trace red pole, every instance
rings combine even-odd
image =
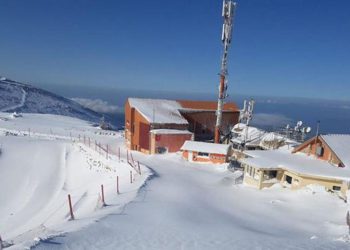
[[[103,206],[107,205],[105,203],[104,191],[104,187],[102,183],[101,188],[102,202]]]
[[[141,171],[139,161],[137,161],[138,165],[138,171],[141,176]]]
[[[72,195],[68,194],[68,199],[70,212],[71,220],[72,220],[76,219],[74,217],[72,204],[71,200],[71,196]]]
[[[117,194],[120,194],[119,189],[119,176],[117,176]]]
[[[133,183],[132,172],[131,170],[130,173],[130,183]]]

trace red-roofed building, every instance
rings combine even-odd
[[[183,100],[177,101],[173,100],[153,99],[128,98],[125,107],[125,133],[126,143],[129,149],[136,150],[146,153],[177,152],[186,140],[209,140],[213,138],[216,119],[216,114],[217,102],[205,101],[187,101]],[[224,107],[221,131],[225,134],[238,122],[239,116],[239,108],[233,103],[227,103]]]

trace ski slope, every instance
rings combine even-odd
[[[39,115],[24,114],[23,117],[13,118],[8,114],[0,113],[0,143],[1,147],[0,162],[0,187],[2,191],[0,195],[0,236],[5,241],[4,245],[11,245],[11,249],[22,249],[37,244],[37,239],[50,237],[81,228],[106,215],[123,207],[135,197],[139,188],[148,177],[150,173],[147,168],[142,167],[142,175],[140,175],[126,163],[125,159],[119,160],[116,156],[99,153],[94,147],[75,139],[70,133],[80,133],[105,143],[113,139],[116,135],[101,134],[100,130],[81,120],[61,116]],[[75,221],[68,221],[70,217],[67,199],[69,193],[72,199]],[[104,184],[105,198],[107,206],[103,206],[101,195],[101,184]],[[28,124],[33,125],[36,129],[27,134],[26,128]],[[116,178],[118,175],[121,194],[117,194]],[[130,171],[135,182],[130,183]],[[51,129],[51,133],[46,135],[47,129]],[[58,131],[55,135],[53,131]]]

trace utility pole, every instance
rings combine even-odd
[[[216,122],[214,140],[215,143],[220,143],[220,130],[222,122],[222,116],[224,101],[227,96],[227,76],[228,72],[227,69],[228,49],[230,45],[232,36],[233,21],[236,5],[236,3],[230,0],[223,0],[223,7],[222,14],[224,21],[222,33],[223,53],[221,65],[220,78],[219,92],[218,105],[216,113],[217,118]]]

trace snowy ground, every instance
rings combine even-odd
[[[27,114],[19,118],[11,118],[8,114],[2,113],[0,117],[0,142],[1,146],[0,165],[0,187],[2,191],[0,195],[0,235],[5,242],[4,245],[11,245],[15,249],[22,249],[36,244],[39,238],[43,239],[78,229],[108,214],[118,211],[134,198],[150,172],[147,168],[140,166],[143,172],[141,176],[127,164],[125,159],[112,155],[107,155],[103,150],[95,151],[94,139],[106,145],[109,140],[114,139],[121,134],[105,134],[101,135],[101,131],[88,125],[88,123],[75,119],[60,116]],[[68,221],[70,218],[67,199],[67,194],[71,194],[73,206],[75,221]],[[77,138],[71,137],[72,133],[77,135],[81,133],[91,138],[91,144],[83,143],[82,134],[80,142]],[[103,206],[101,195],[101,184],[104,185],[106,206]],[[121,194],[117,194],[116,179],[118,175]],[[34,129],[29,133],[25,127],[32,125]],[[130,184],[130,170],[134,181]]]
[[[38,239],[35,249],[350,249],[350,243],[346,241],[347,228],[345,220],[348,205],[334,195],[320,190],[305,189],[296,191],[276,187],[259,191],[241,184],[234,185],[233,173],[225,170],[225,166],[196,164],[186,162],[177,154],[153,156],[148,156],[133,152],[135,158],[149,167],[155,175],[136,193],[146,175],[140,176],[136,185],[125,186],[124,194],[116,196],[112,188],[107,196],[107,202],[111,205],[91,212],[91,203],[96,205],[97,199],[85,197],[82,191],[75,194],[88,200],[79,208],[81,212],[76,221],[67,221],[67,209],[47,222],[54,224],[52,231],[45,233],[41,240]],[[75,189],[72,183],[78,181],[77,187],[82,182],[83,190],[95,194],[99,184],[102,180],[108,183],[110,175],[104,172],[90,172],[88,167],[84,171],[78,166],[86,164],[76,159],[68,162],[72,162],[72,174],[67,174],[65,178],[52,178],[43,167],[31,162],[36,172],[40,172],[42,182],[31,185],[30,180],[37,179],[37,175],[31,176],[22,169],[16,171],[4,170],[2,162],[5,157],[8,137],[0,137],[4,150],[3,154],[0,158],[0,174],[2,190],[10,190],[13,195],[1,194],[0,213],[7,215],[6,220],[0,217],[0,231],[4,239],[11,237],[10,233],[2,233],[9,229],[15,236],[22,227],[22,221],[33,225],[46,213],[55,211],[49,206],[30,206],[32,215],[29,220],[25,211],[17,217],[16,212],[11,216],[10,211],[17,211],[18,204],[25,204],[24,199],[34,195],[23,195],[27,192],[35,194],[40,186],[45,187],[47,192],[52,194],[52,190],[61,190],[55,195],[46,194],[39,201],[40,205],[49,200],[53,207],[62,194],[62,202],[66,200],[66,190],[58,188],[65,179],[71,191]],[[28,150],[27,154],[34,155],[35,146],[26,146],[33,140],[44,144],[39,148],[49,148],[49,143],[55,143],[55,151],[62,153],[63,148],[76,158],[85,157],[79,150],[79,144],[66,143],[63,139],[50,141],[32,137],[10,138],[24,141],[12,143],[22,146],[16,151],[23,152]],[[120,134],[110,135],[100,135],[97,130],[76,120],[68,121],[64,119],[65,127],[70,127],[72,122],[79,122],[79,133],[108,144],[114,152],[124,143]],[[62,120],[52,117],[52,124],[44,118],[54,131],[60,131]],[[45,162],[59,162],[62,157],[54,156],[47,150],[42,153],[47,154]],[[0,121],[0,127],[16,128],[9,124],[13,121]],[[35,229],[28,237],[32,239],[41,235]],[[62,224],[55,224],[55,219],[59,220],[63,217],[66,221]],[[42,128],[37,134],[44,134],[49,131]],[[51,163],[50,168],[61,168],[57,164]],[[36,122],[28,118],[35,128]],[[15,183],[11,184],[11,179],[15,179]],[[61,131],[61,136],[68,135]],[[15,221],[18,226],[11,226]],[[24,173],[23,177],[16,173]],[[16,201],[17,195],[21,201]],[[124,149],[121,156],[125,156]],[[130,193],[125,190],[129,187]]]

